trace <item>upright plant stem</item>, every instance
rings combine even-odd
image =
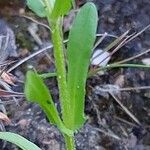
[[[57,22],[52,25],[52,38],[54,46],[54,50],[55,64],[57,74],[57,78],[59,90],[60,98],[61,102],[63,119],[64,119],[63,121],[67,123],[69,110],[70,108],[69,109],[70,104],[69,103],[69,99],[67,90],[66,75],[65,63],[63,47],[61,31],[60,26],[60,20],[57,21]]]
[[[52,37],[54,48],[55,65],[56,66],[57,78],[59,90],[60,97],[62,109],[62,112],[63,120],[66,126],[67,126],[69,122],[69,118],[68,118],[70,110],[70,106],[68,93],[67,89],[66,76],[65,61],[64,56],[63,46],[60,23],[61,22],[58,18],[57,22],[52,25]]]
[[[61,26],[61,22],[58,18],[57,22],[52,25],[52,37],[54,48],[55,66],[56,66],[57,78],[59,90],[61,102],[62,110],[62,115],[63,121],[65,125],[65,126],[69,128],[70,118],[69,120],[70,112],[70,100],[68,91],[67,87],[66,74],[65,63],[63,47],[63,42]],[[64,135],[66,146],[67,150],[75,150],[74,140],[74,136],[72,136]]]
[[[54,51],[55,63],[57,78],[59,91],[59,95],[61,102],[62,115],[63,121],[67,128],[68,126],[69,128],[69,122],[70,103],[69,94],[67,88],[66,73],[65,64],[64,53],[63,48],[64,50],[63,43],[62,26],[62,21],[61,17],[57,18],[51,20],[51,8],[50,4],[48,0],[44,0],[47,12],[47,17],[49,24],[49,25],[51,28],[52,39],[53,43]]]
[[[75,150],[76,149],[75,146],[74,136],[70,137],[72,136],[64,135],[65,142],[66,146],[66,150]]]
[[[54,48],[54,50],[55,64],[57,77],[59,92],[59,94],[61,102],[62,116],[63,121],[66,127],[69,128],[70,126],[70,108],[70,98],[67,86],[66,74],[65,63],[63,47],[63,40],[62,31],[61,18],[58,18],[54,20],[51,20],[50,15],[51,17],[51,11],[48,0],[44,0],[45,4],[47,7],[47,17],[49,24],[51,28],[52,39]],[[72,136],[67,136],[69,135],[64,134],[64,137],[66,145],[66,150],[75,150],[74,138],[73,134]]]

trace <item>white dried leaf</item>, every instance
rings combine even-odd
[[[109,53],[107,52],[102,51],[104,50],[99,49],[95,50],[95,51],[92,57],[91,62],[92,65],[103,66],[103,67],[107,65],[110,59],[111,58]]]
[[[142,63],[146,65],[150,65],[150,58],[144,58],[143,60],[142,58]]]

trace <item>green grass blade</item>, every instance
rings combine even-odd
[[[14,144],[21,148],[23,150],[42,150],[40,148],[33,143],[29,141],[23,137],[17,134],[9,132],[0,132],[0,139],[5,140]]]
[[[96,37],[97,21],[98,20],[96,6],[92,3],[86,3],[81,9],[77,15],[70,32],[69,36],[69,40],[67,50],[68,68],[67,81],[71,102],[71,112],[70,117],[72,117],[72,121],[70,124],[71,129],[74,130],[79,129],[83,124],[85,120],[84,113],[84,107],[85,91],[85,87],[88,70],[90,59],[92,52],[92,48]]]
[[[27,72],[26,80],[25,85],[25,95],[28,101],[34,102],[38,103],[43,110],[47,116],[50,122],[53,124],[57,125],[60,130],[64,133],[70,135],[72,135],[72,131],[67,129],[64,125],[61,119],[60,118],[58,113],[51,96],[48,89],[41,78],[40,78],[38,74],[30,70],[30,71]]]
[[[66,14],[67,14],[70,9],[72,4],[72,0],[56,0],[55,3],[54,8],[52,12],[52,16],[51,14],[52,18],[57,18]]]

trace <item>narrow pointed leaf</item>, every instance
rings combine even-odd
[[[40,148],[33,143],[29,141],[23,137],[17,134],[9,132],[0,132],[0,139],[5,140],[14,144],[21,148],[23,150],[42,150]]]
[[[25,86],[25,95],[28,101],[34,102],[38,103],[43,110],[47,116],[50,122],[53,124],[57,125],[60,130],[66,134],[71,135],[72,135],[73,132],[65,127],[62,121],[59,116],[56,108],[53,101],[48,89],[44,83],[43,81],[38,74],[30,70],[30,71],[27,72],[27,74]]]
[[[97,21],[98,20],[97,15],[97,11],[95,5],[92,3],[86,3],[81,9],[77,15],[74,22],[69,35],[69,40],[67,49],[68,69],[67,79],[68,89],[70,94],[71,104],[71,112],[70,117],[72,117],[71,128],[73,130],[79,129],[83,124],[85,120],[84,113],[85,90],[85,87],[88,70],[93,45],[96,37]]]
[[[72,0],[56,0],[55,3],[54,8],[52,12],[52,18],[56,18],[60,16],[62,16],[66,14],[67,14],[70,9],[72,4]]]

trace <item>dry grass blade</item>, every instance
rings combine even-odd
[[[123,105],[120,101],[113,93],[114,92],[109,92],[110,94],[121,107],[130,117],[131,118],[139,125],[141,125],[141,124],[137,118]]]
[[[133,36],[133,34],[126,37],[126,38],[121,41],[122,42],[118,44],[120,45],[116,45],[118,46],[109,54],[111,55],[109,55],[102,60],[99,64],[99,65],[104,62],[107,58],[111,56],[116,52],[123,46],[127,39],[128,39]]]
[[[120,48],[127,44],[127,43],[131,41],[140,35],[146,30],[150,27],[150,24],[143,29],[137,33],[135,34],[134,32],[133,34],[128,37],[130,38],[127,38],[125,42],[122,44]]]
[[[101,55],[105,52],[110,50],[111,49],[115,46],[125,38],[129,32],[129,30],[127,31],[119,37],[116,38],[118,39],[116,39],[104,49],[102,53],[99,54],[94,57],[93,57],[92,61]],[[104,39],[108,34],[106,32],[99,40],[95,45],[93,49],[95,49]],[[101,61],[99,64],[106,60],[109,56],[110,57],[109,55],[108,57]]]
[[[149,53],[150,51],[150,49],[147,50],[141,53],[131,57],[123,60],[121,61],[116,62],[113,64],[120,64],[125,63],[132,60],[140,57],[144,55],[145,54]]]
[[[110,55],[112,55],[120,49],[128,39],[129,39],[135,34],[131,34],[131,35],[124,37],[126,38],[122,40],[113,51],[112,51]]]
[[[94,51],[96,47],[106,38],[108,34],[106,33],[104,33],[98,40],[95,44],[93,48]]]
[[[6,61],[2,62],[4,63],[0,63],[0,67],[7,66],[16,62],[17,61],[8,61],[10,60]]]
[[[51,46],[48,46],[44,48],[43,48],[40,50],[34,53],[23,59],[14,65],[9,69],[7,71],[8,73],[15,69],[16,68],[30,59],[40,54],[41,53],[50,49],[53,48],[53,45],[49,45]]]
[[[14,92],[12,89],[11,91],[11,87],[5,82],[1,80],[0,79],[0,84],[3,88],[9,92]],[[15,101],[17,105],[19,105],[18,102],[18,101],[14,96],[12,97],[14,101]]]
[[[0,89],[0,97],[13,97],[11,96],[16,97],[23,97],[25,95],[22,93],[16,92],[12,92]]]
[[[121,36],[116,39],[104,49],[104,51],[108,51],[118,44],[119,43],[128,35],[129,31],[130,30],[127,31],[121,35]]]
[[[106,33],[108,37],[112,37],[117,39],[119,37],[111,34],[109,34],[106,32],[103,34],[101,34],[97,33],[96,35],[97,37],[101,37]]]
[[[143,32],[149,28],[150,28],[150,24],[147,26],[139,32],[138,33],[133,35],[134,36],[130,36],[132,37],[128,39],[123,43],[122,47],[123,46],[129,42],[134,39],[138,36],[142,34]],[[146,50],[146,51],[136,55],[127,59],[121,60],[123,61],[116,62],[116,64],[118,63],[121,64],[119,63],[124,63],[128,61],[130,61],[143,55],[149,52],[150,52],[150,49]],[[120,48],[121,48],[121,47],[120,46]]]
[[[98,91],[101,92],[115,92],[116,93],[126,91],[130,91],[141,90],[145,90],[150,89],[150,86],[146,86],[136,87],[128,87],[120,88],[119,86],[115,85],[108,84],[102,87],[98,87]]]
[[[142,86],[140,87],[132,87],[120,88],[119,91],[125,91],[138,90],[145,90],[150,89],[150,86]]]
[[[149,28],[150,28],[150,24],[148,25],[143,29],[139,32],[126,41],[124,44],[126,44],[137,37],[138,36],[142,34],[143,32]]]

